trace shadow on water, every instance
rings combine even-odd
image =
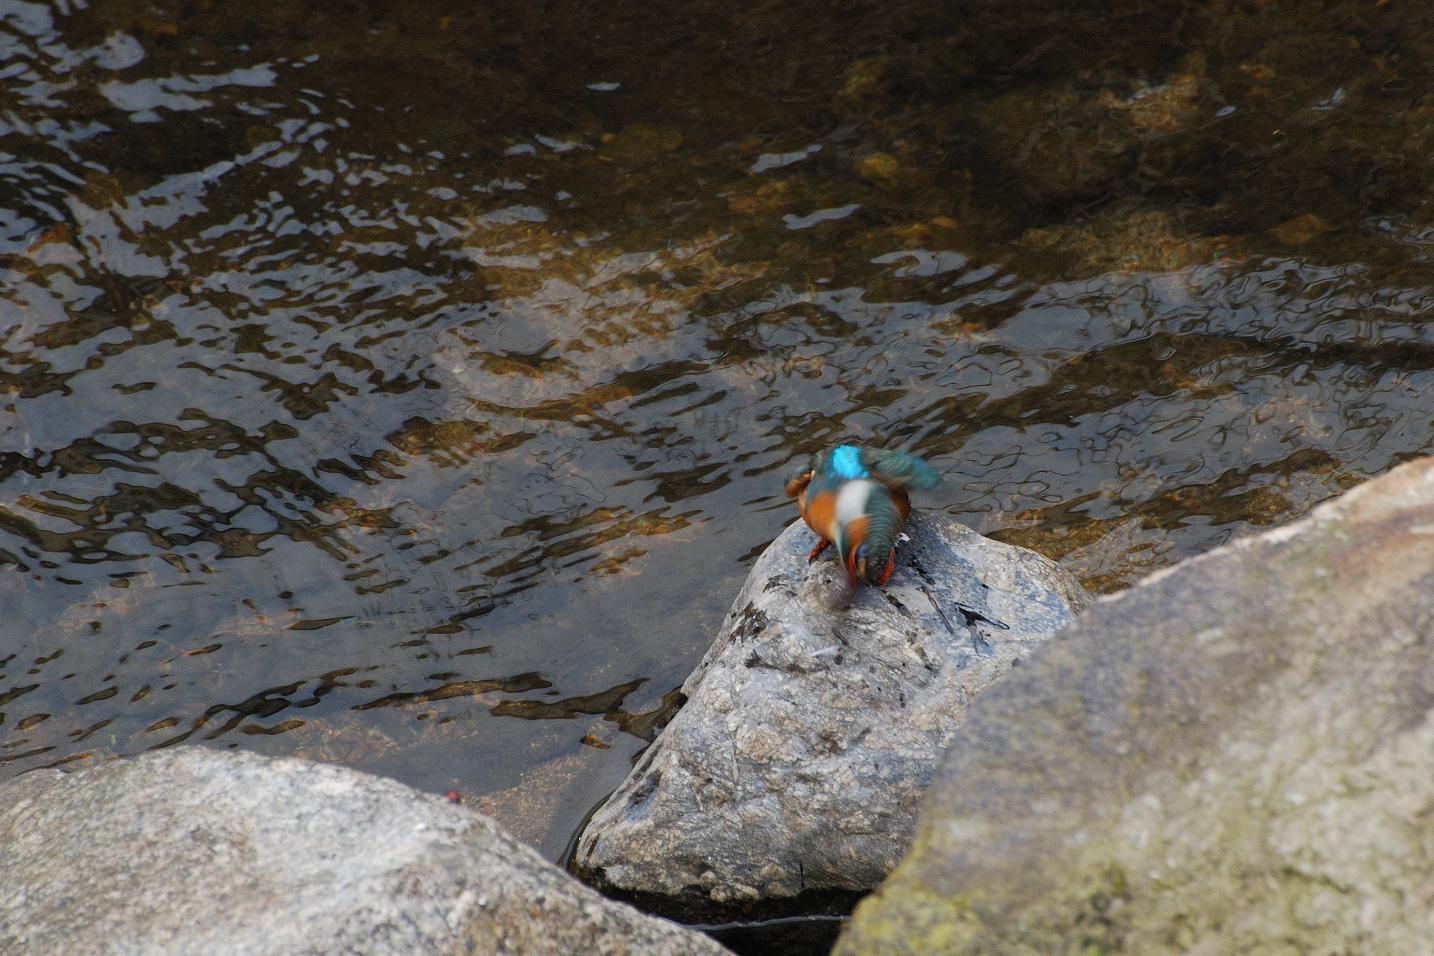
[[[440,792],[456,788],[553,858],[672,710],[753,557],[792,516],[780,479],[797,455],[848,434],[920,450],[951,479],[937,506],[991,535],[1050,553],[1103,592],[1259,527],[1291,519],[1353,483],[1431,449],[1434,335],[1430,325],[1430,32],[1421,11],[1367,3],[1078,3],[1038,9],[990,0],[964,4],[496,4],[118,3],[0,5],[0,769],[9,774],[191,742],[338,761]]]
[[[830,951],[846,921],[845,918],[813,916],[777,919],[757,924],[694,925],[690,927],[701,931],[712,937],[739,956],[795,956],[826,953]]]

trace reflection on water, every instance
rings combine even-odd
[[[1434,337],[1430,324],[1426,71],[1434,50],[1415,18],[1367,3],[1312,14],[1301,5],[1078,4],[1045,14],[996,0],[981,5],[845,8],[612,5],[366,6],[0,3],[0,665],[0,767],[7,773],[194,741],[342,761],[439,791],[457,787],[553,855],[669,712],[753,557],[794,515],[779,480],[792,459],[839,436],[873,436],[926,454],[951,480],[930,503],[987,532],[1052,554],[1103,591],[1311,505],[1430,446]]]

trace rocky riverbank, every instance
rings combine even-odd
[[[841,906],[877,884],[836,946],[839,955],[994,952],[1422,952],[1434,931],[1427,874],[1434,865],[1427,825],[1434,802],[1434,463],[1424,458],[1360,487],[1298,522],[1190,559],[1074,616],[1085,594],[1053,563],[930,515],[914,519],[889,588],[864,588],[846,605],[830,562],[806,563],[807,534],[793,526],[760,557],[704,662],[684,686],[687,702],[577,841],[574,869],[607,891],[673,915],[739,918]],[[471,810],[383,779],[328,765],[182,746],[71,773],[41,770],[0,785],[0,951],[124,953],[500,953],[718,954],[727,951],[708,937],[597,895]]]
[[[907,525],[894,576],[885,588],[861,587],[847,604],[843,571],[831,559],[807,563],[813,535],[797,521],[760,556],[704,660],[682,688],[688,700],[615,793],[598,809],[579,839],[573,861],[576,872],[602,889],[677,918],[711,921],[844,909],[879,883],[906,851],[924,790],[971,702],[1068,623],[1087,598],[1073,576],[1035,552],[992,541],[941,515],[917,512]]]
[[[182,746],[71,773],[37,771],[0,785],[0,952],[236,956],[268,954],[553,954],[600,953],[615,956],[715,956],[727,950],[702,935],[604,899],[552,866],[481,814],[391,781],[331,765]]]
[[[1434,849],[1429,822],[1434,811],[1434,458],[1414,461],[1321,507],[1305,520],[1201,554],[1091,607],[1051,645],[975,704],[927,797],[915,846],[895,874],[859,908],[837,951],[842,955],[1002,953],[1316,953],[1405,954],[1427,952],[1434,937]]]

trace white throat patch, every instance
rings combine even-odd
[[[845,526],[866,513],[866,507],[876,483],[870,480],[861,479],[849,481],[843,484],[839,490],[836,505],[836,520],[840,525]]]

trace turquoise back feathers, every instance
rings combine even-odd
[[[910,489],[932,490],[941,484],[941,476],[921,459],[907,453],[849,445],[839,445],[832,449],[813,455],[806,469],[811,475],[812,481],[819,485],[829,485],[849,480],[871,479],[879,482],[895,492]]]
[[[875,479],[896,491],[910,488],[926,490],[937,488],[942,482],[941,476],[924,461],[906,453],[876,449],[858,449],[859,455]],[[841,449],[855,446],[840,446]]]

